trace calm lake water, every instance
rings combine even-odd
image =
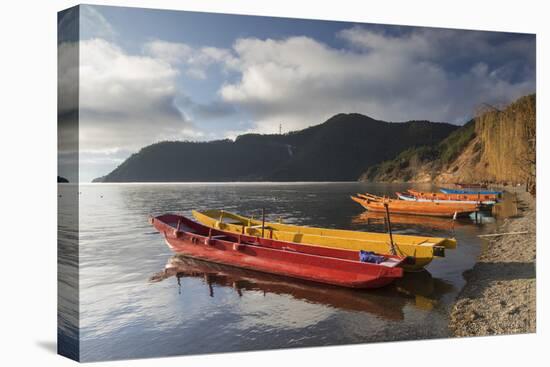
[[[258,216],[262,207],[266,209],[267,219],[312,226],[383,232],[385,227],[377,218],[369,217],[360,206],[348,199],[350,194],[367,191],[378,194],[390,194],[412,186],[357,183],[225,183],[221,184],[92,184],[80,186],[80,246],[79,253],[80,279],[80,355],[82,361],[90,361],[268,349],[448,337],[448,311],[465,282],[461,273],[473,266],[481,245],[478,234],[493,231],[496,224],[490,220],[480,226],[464,219],[452,225],[450,220],[414,217],[391,217],[395,233],[457,237],[458,249],[447,251],[447,258],[433,260],[426,272],[410,273],[391,286],[377,290],[358,291],[320,285],[177,258],[148,223],[147,216],[171,212],[189,215],[192,209],[222,208],[242,214]],[[167,277],[157,276],[169,263],[178,265],[179,274],[169,273]],[[76,332],[62,322],[61,335],[70,335]],[[66,236],[75,236],[69,231],[60,231],[60,242]],[[428,190],[437,188],[427,185],[415,185],[418,189]]]

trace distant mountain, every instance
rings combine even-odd
[[[57,176],[57,183],[69,183],[69,181],[65,178],[61,176]]]
[[[131,156],[112,172],[94,182],[167,182],[214,181],[346,181],[355,180],[371,166],[393,157],[403,150],[411,147],[435,144],[446,137],[459,127],[449,124],[424,121],[412,121],[400,123],[393,123],[376,120],[360,114],[338,114],[321,124],[298,131],[285,134],[248,134],[239,136],[235,141],[221,140],[206,142],[162,142],[145,147]]]

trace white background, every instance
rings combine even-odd
[[[57,11],[78,4],[71,1],[12,1],[2,3],[0,27],[1,92],[0,117],[0,169],[2,173],[0,196],[0,283],[0,364],[4,366],[23,365],[48,365],[63,366],[75,363],[55,354],[56,326],[56,160],[56,31]],[[327,1],[239,0],[222,1],[208,0],[179,1],[157,0],[121,0],[117,1],[90,1],[95,4],[147,7],[365,22],[537,33],[538,180],[537,307],[537,335],[530,335],[373,344],[354,346],[298,349],[283,351],[255,352],[100,363],[96,366],[126,365],[133,366],[183,365],[218,366],[222,364],[231,366],[252,365],[273,366],[301,364],[326,366],[396,364],[435,366],[494,365],[498,366],[539,364],[542,359],[547,363],[548,335],[547,298],[548,272],[545,268],[549,243],[548,226],[544,226],[547,204],[548,177],[544,169],[548,155],[548,105],[540,102],[548,100],[549,31],[547,11],[544,1],[474,1],[466,0],[444,1],[362,1],[340,0]]]

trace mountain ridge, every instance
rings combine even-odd
[[[132,155],[114,170],[105,176],[94,180],[94,182],[183,182],[202,181],[206,182],[251,181],[354,181],[370,166],[394,156],[401,151],[410,147],[436,143],[459,127],[448,123],[417,120],[396,123],[378,120],[356,113],[340,113],[317,125],[284,134],[246,134],[238,136],[234,141],[228,139],[203,142],[166,141],[149,145]]]

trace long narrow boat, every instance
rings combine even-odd
[[[383,233],[365,232],[336,229],[309,227],[262,221],[221,210],[208,210],[200,212],[196,211],[191,212],[197,221],[209,227],[226,231],[237,234],[245,234],[257,237],[304,244],[328,248],[352,250],[357,251],[362,250],[371,251],[381,254],[392,254],[392,247],[389,235]],[[457,244],[455,239],[424,236],[415,236],[394,234],[392,237],[395,250],[399,256],[414,257],[414,264],[405,264],[404,268],[411,271],[419,270],[431,262],[434,257],[445,257],[445,249],[455,249]]]
[[[167,244],[174,252],[198,259],[241,268],[322,283],[353,288],[376,288],[384,286],[403,276],[403,269],[399,266],[405,261],[404,257],[385,255],[380,263],[364,262],[360,260],[360,252],[323,248],[267,239],[260,239],[252,236],[236,234],[210,228],[180,215],[167,214],[150,218],[151,223],[164,237]]]
[[[458,182],[454,184],[463,189],[485,189],[487,188],[487,184],[477,183],[462,183]]]
[[[410,195],[405,194],[398,192],[396,192],[397,197],[401,200],[412,202],[423,202],[427,203],[430,202],[434,203],[451,204],[471,204],[478,205],[480,211],[486,211],[491,210],[492,206],[497,202],[495,201],[483,201],[459,200],[450,200],[432,199],[417,197]],[[447,195],[446,193],[441,195]]]
[[[442,188],[439,190],[443,193],[448,194],[470,194],[479,195],[477,194],[486,195],[494,195],[498,196],[502,195],[502,191],[482,190],[472,190],[458,189]]]
[[[480,208],[477,204],[473,204],[430,202],[406,201],[395,199],[384,198],[370,194],[357,194],[357,196],[351,196],[351,199],[361,205],[367,210],[375,212],[385,212],[387,204],[389,213],[446,217],[466,217]]]
[[[492,205],[496,203],[497,199],[497,195],[493,194],[450,194],[434,192],[423,192],[411,189],[408,189],[408,193],[415,198],[419,199],[434,200],[449,201],[453,201],[475,203],[480,203],[487,205]]]
[[[398,199],[406,201],[417,202],[425,202],[446,203],[469,204],[479,204],[482,203],[477,201],[463,200],[455,200],[433,199],[418,197],[416,197],[412,195],[405,194],[400,192],[396,192],[396,195]],[[490,202],[493,203],[495,202]]]

